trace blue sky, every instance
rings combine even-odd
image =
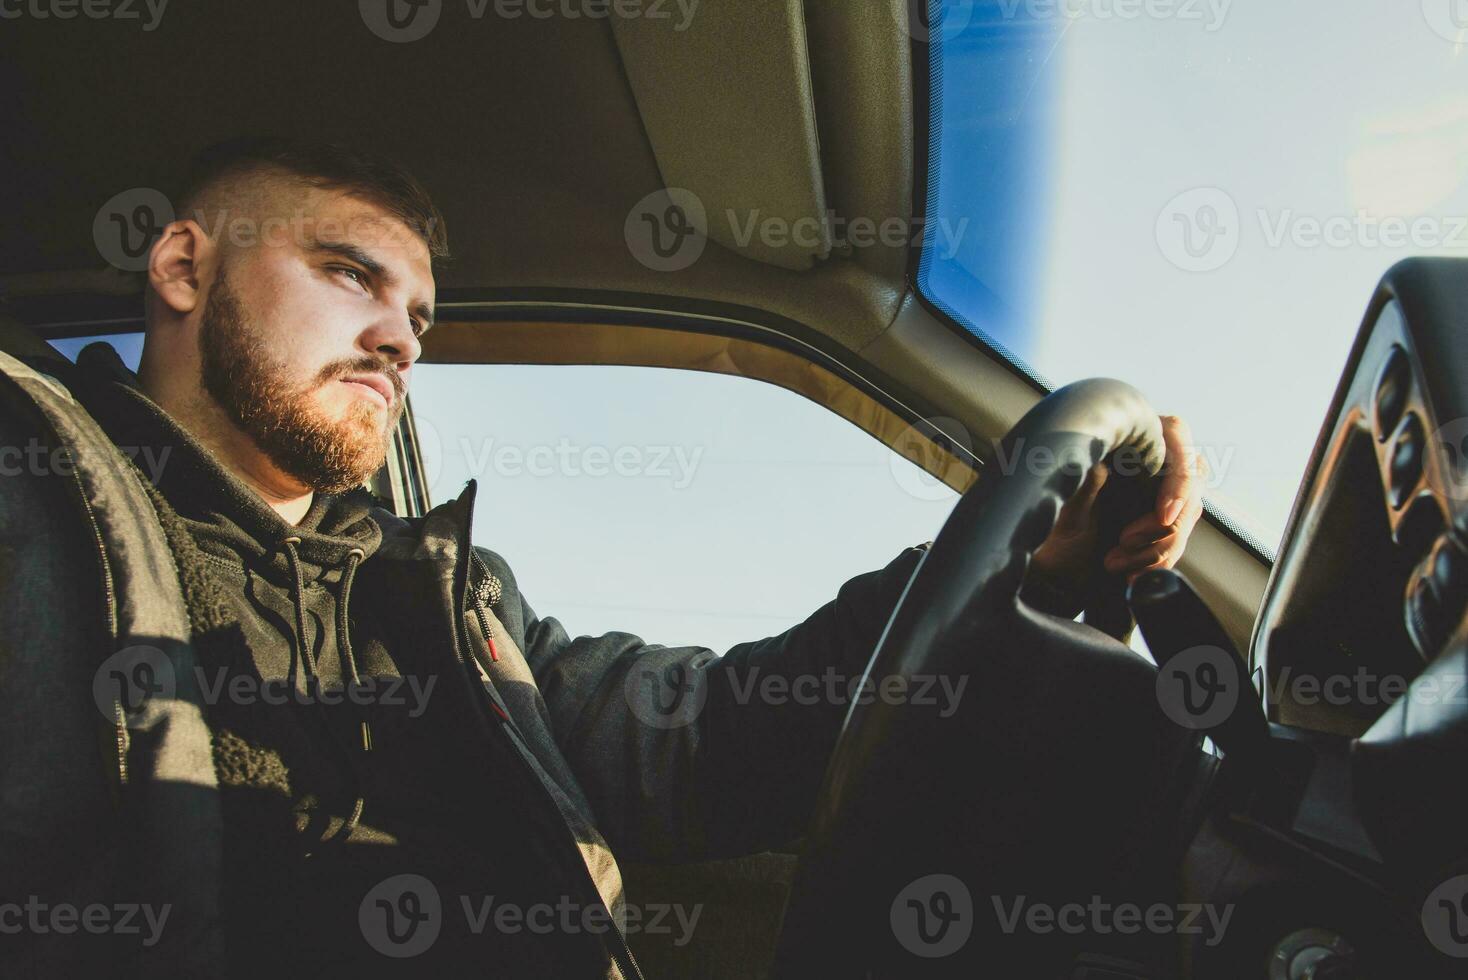
[[[1453,18],[1454,0],[1361,0],[1329,5],[1248,0],[1063,0],[950,0],[938,128],[943,134],[934,200],[939,218],[972,228],[955,259],[926,266],[929,289],[1054,384],[1091,376],[1113,376],[1139,385],[1159,411],[1185,416],[1217,471],[1209,496],[1269,547],[1276,545],[1340,372],[1376,282],[1392,264],[1413,254],[1468,255],[1468,35]],[[1193,262],[1183,250],[1188,232],[1205,255]],[[1409,231],[1404,239],[1383,234],[1388,225]]]
[[[506,557],[537,614],[557,616],[574,634],[622,630],[665,645],[698,644],[717,649],[781,632],[829,601],[848,577],[886,565],[906,547],[933,539],[957,497],[861,430],[795,394],[762,382],[713,374],[655,368],[444,365],[423,364],[415,369],[413,401],[435,503],[456,494],[471,475],[479,480],[474,540]],[[589,454],[594,447],[622,455],[622,475]]]

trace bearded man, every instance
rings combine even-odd
[[[180,696],[193,689],[202,722],[195,737],[186,718],[118,734],[114,789],[138,778],[123,762],[133,753],[184,741],[184,750],[157,751],[148,802],[196,829],[180,839],[144,825],[88,838],[85,805],[56,807],[45,826],[7,837],[7,877],[42,884],[121,857],[141,876],[170,874],[195,898],[174,913],[195,923],[173,936],[175,964],[242,977],[358,975],[638,976],[621,927],[625,898],[614,854],[646,861],[689,861],[750,853],[787,843],[803,832],[847,706],[843,699],[765,704],[736,696],[751,679],[858,678],[923,551],[911,547],[884,568],[855,578],[797,627],[727,650],[658,647],[626,633],[577,638],[531,609],[501,557],[471,543],[474,488],[414,520],[385,511],[362,484],[382,466],[435,305],[434,260],[447,254],[444,221],[414,178],[374,157],[336,147],[252,140],[207,152],[148,258],[144,352],[135,377],[105,343],[85,348],[74,369],[53,369],[114,444],[163,462],[145,487],[179,573],[198,685],[171,678]],[[1105,562],[1118,575],[1174,565],[1201,510],[1198,483],[1185,465],[1171,467],[1155,511],[1131,527]],[[1103,481],[1095,471],[1036,560],[1053,598],[1091,557],[1087,509]],[[62,752],[60,761],[6,777],[42,788],[75,761]],[[1174,464],[1185,453],[1186,429],[1170,418],[1163,425]],[[643,682],[672,677],[681,696],[670,706]],[[521,910],[520,928],[507,928],[484,899]],[[15,708],[33,732],[61,724]],[[146,601],[107,593],[101,600],[115,621],[119,603]]]

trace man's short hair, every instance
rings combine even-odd
[[[346,192],[382,207],[398,218],[425,242],[432,258],[445,258],[449,255],[444,219],[423,186],[410,173],[381,156],[335,143],[260,137],[249,137],[215,144],[202,151],[193,161],[177,213],[181,216],[192,213],[209,190],[230,179],[275,171],[284,173],[312,187]]]

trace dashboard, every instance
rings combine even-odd
[[[1254,634],[1255,683],[1272,721],[1353,736],[1364,735],[1456,641],[1461,646],[1464,612],[1468,602],[1468,271],[1455,261],[1410,260],[1390,271],[1378,291],[1354,348],[1294,508]]]
[[[1372,299],[1311,457],[1256,623],[1247,668],[1262,711],[1258,752],[1231,760],[1225,750],[1213,807],[1185,862],[1190,894],[1237,907],[1250,925],[1231,937],[1231,950],[1191,950],[1188,975],[1195,978],[1461,976],[1468,956],[1468,796],[1459,786],[1468,737],[1468,261],[1412,258],[1389,269]]]

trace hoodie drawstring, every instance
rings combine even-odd
[[[304,607],[304,577],[299,556],[296,547],[302,540],[298,537],[292,536],[284,539],[282,543],[292,570],[293,580],[292,606],[294,615],[293,628],[295,632],[294,641],[308,681],[316,677],[316,663],[307,641]]]
[[[349,677],[353,685],[360,685],[360,674],[350,642],[347,615],[350,592],[356,569],[365,556],[365,552],[359,548],[352,548],[348,555],[342,574],[339,596],[339,614],[337,618],[338,638],[338,646],[343,660],[348,669]],[[365,716],[361,721],[362,745],[364,751],[371,751],[372,746],[371,727]]]
[[[282,544],[292,570],[294,589],[293,596],[295,642],[308,679],[319,682],[316,661],[307,641],[304,606],[304,576],[297,548],[302,539],[297,536],[283,538]],[[338,599],[337,632],[339,654],[351,684],[360,685],[360,674],[350,642],[347,613],[351,587],[357,567],[365,558],[365,551],[354,547],[349,552],[342,573]],[[332,838],[346,840],[357,827],[366,803],[361,791],[366,780],[354,754],[349,752],[358,790],[352,810],[341,828]],[[359,719],[361,735],[361,749],[364,753],[372,750],[371,725],[365,716]]]

